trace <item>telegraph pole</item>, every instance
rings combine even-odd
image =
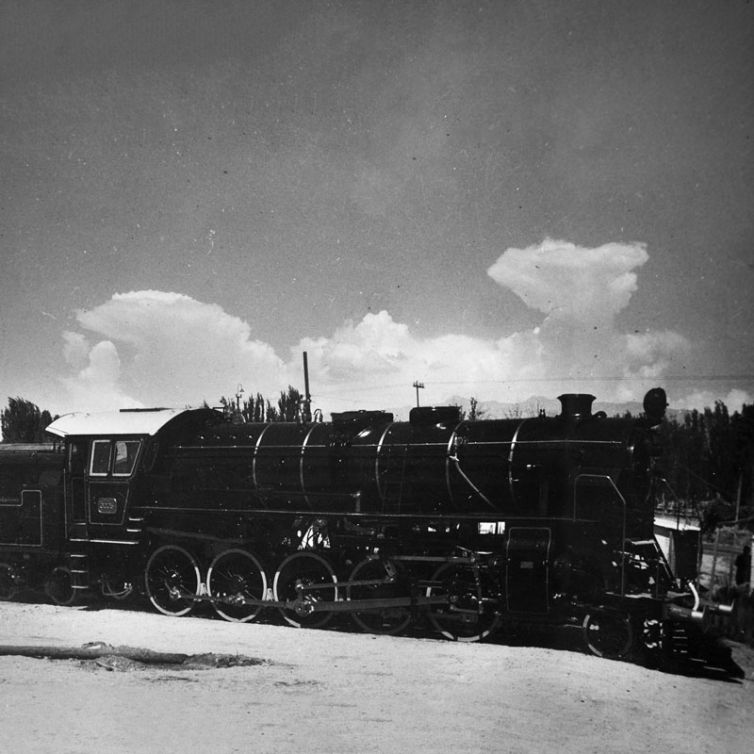
[[[418,381],[414,381],[413,386],[416,390],[416,406],[419,407],[420,405],[419,394],[419,390],[425,388],[424,384]]]
[[[237,385],[236,396],[235,394],[236,402],[235,409],[232,415],[232,423],[237,424],[244,423],[245,420],[243,414],[241,404],[242,396],[245,391],[243,387],[240,383]]]
[[[312,421],[311,404],[311,397],[309,385],[308,358],[307,352],[303,351],[303,365],[305,385],[305,393],[303,401],[303,412],[302,419],[304,423],[308,423]]]

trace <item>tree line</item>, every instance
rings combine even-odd
[[[45,428],[57,417],[53,417],[48,410],[40,410],[38,406],[31,402],[20,397],[9,397],[7,407],[0,412],[0,428],[2,432],[2,443],[36,443],[49,442],[50,438],[45,432]]]
[[[275,405],[258,392],[241,401],[240,396],[231,397],[223,396],[219,400],[223,412],[231,421],[244,422],[288,422],[299,421],[303,418],[304,404],[304,399],[300,391],[289,385],[287,391],[281,391]]]
[[[664,450],[660,465],[662,475],[667,482],[664,494],[666,502],[680,501],[700,515],[703,528],[713,529],[720,523],[739,521],[754,529],[754,405],[743,405],[742,410],[731,414],[723,401],[717,401],[713,408],[706,408],[702,411],[693,410],[664,422],[660,428],[660,443]]]
[[[281,391],[275,404],[258,393],[241,402],[237,398],[221,397],[218,402],[223,413],[230,421],[257,422],[293,422],[301,419],[303,408],[303,396],[296,388],[289,386],[287,391]],[[42,410],[34,403],[20,397],[8,397],[8,404],[0,413],[0,428],[2,432],[2,443],[40,443],[49,442],[51,438],[44,430],[59,416],[52,416],[48,410]]]

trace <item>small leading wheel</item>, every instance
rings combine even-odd
[[[52,570],[45,584],[45,593],[55,604],[63,606],[70,606],[75,602],[77,594],[73,586],[73,579],[71,571],[67,566],[58,566]]]
[[[275,600],[292,603],[291,608],[281,608],[281,612],[286,622],[295,627],[319,628],[325,625],[332,617],[332,612],[315,610],[315,605],[319,602],[331,602],[337,600],[337,578],[326,558],[313,552],[300,551],[291,555],[283,561],[274,577],[273,590]]]
[[[234,622],[245,622],[252,621],[262,609],[262,604],[246,604],[244,600],[263,600],[267,590],[266,576],[258,560],[249,552],[239,549],[230,549],[218,555],[211,564],[207,574],[207,589],[210,596],[214,598],[213,607],[217,614],[226,620]]]
[[[447,597],[448,603],[429,605],[428,617],[433,627],[444,637],[454,641],[475,642],[484,639],[494,631],[498,624],[498,617],[495,613],[485,610],[482,601],[482,588],[478,573],[471,564],[451,561],[441,565],[432,577],[433,585],[427,588],[426,597]]]
[[[585,642],[588,649],[594,655],[610,659],[620,659],[625,657],[631,649],[633,642],[633,631],[629,614],[609,611],[596,611],[586,615],[583,622],[583,633]]]
[[[173,545],[164,545],[153,552],[145,568],[145,586],[150,601],[157,610],[165,615],[182,616],[190,613],[195,604],[195,597],[200,587],[200,572],[196,561],[190,553],[181,547]]]
[[[0,601],[9,601],[14,598],[18,591],[15,575],[15,569],[9,563],[0,563]]]
[[[350,575],[349,581],[368,581],[373,583],[349,585],[347,590],[348,600],[383,599],[406,597],[406,591],[402,586],[396,564],[392,561],[374,557],[370,557],[358,563]],[[394,635],[403,631],[411,622],[412,616],[410,606],[385,606],[367,610],[356,611],[351,614],[354,621],[363,631],[376,634]]]

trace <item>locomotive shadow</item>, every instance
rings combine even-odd
[[[638,665],[666,674],[741,684],[746,677],[754,678],[754,648],[726,639],[710,638],[705,659],[695,657],[667,658],[659,662],[651,662],[641,655],[618,660],[602,658],[603,662],[622,662]],[[504,626],[483,641],[487,644],[514,647],[528,647],[593,656],[585,646],[581,626],[574,624],[541,626],[540,625]],[[270,609],[259,614],[254,622],[248,624],[250,631],[257,624],[277,626],[292,631],[316,631],[358,634],[364,633],[345,616],[337,618],[325,627],[297,629],[288,625],[278,610]],[[124,600],[115,600],[92,595],[87,602],[73,608],[87,612],[97,612],[107,610],[154,613],[146,596],[134,595]],[[417,620],[401,637],[444,642],[425,620]],[[199,604],[190,617],[196,620],[210,620],[224,622],[209,605]],[[51,601],[40,594],[28,593],[16,596],[16,601],[29,602]]]
[[[646,657],[638,655],[619,660],[602,659],[606,662],[621,662],[643,666],[648,669],[667,674],[739,684],[748,676],[754,677],[754,652],[750,649],[746,653],[747,648],[724,639],[711,639],[704,659],[696,657],[666,658],[660,661],[651,661]],[[534,647],[587,655],[592,655],[585,647],[580,626],[574,624],[554,627],[528,626],[524,628],[500,632],[489,638],[488,643],[514,647]]]

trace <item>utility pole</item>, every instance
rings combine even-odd
[[[419,390],[425,388],[424,384],[418,381],[414,381],[413,386],[416,390],[416,406],[419,407],[420,405],[419,394]]]
[[[242,385],[239,383],[237,387],[236,394],[236,405],[232,415],[232,423],[237,424],[244,423],[244,419],[241,407],[241,402],[243,393],[245,392]]]
[[[312,421],[311,402],[311,398],[309,384],[308,359],[308,355],[305,350],[303,353],[303,363],[305,386],[305,393],[303,401],[303,406],[302,419],[304,423],[308,423]]]

